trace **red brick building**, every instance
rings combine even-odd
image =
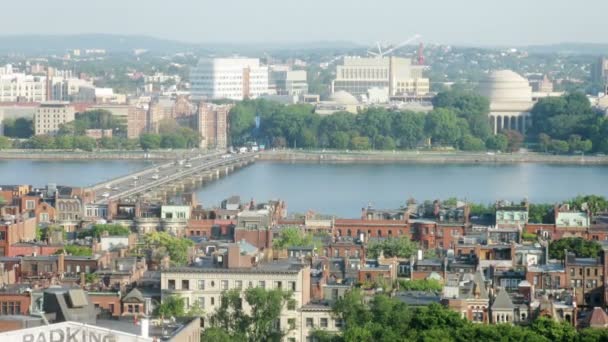
[[[362,236],[365,238],[388,238],[393,237],[397,238],[403,236],[410,238],[410,228],[407,220],[400,221],[394,220],[373,220],[351,219],[336,219],[334,223],[333,232],[332,236],[339,237],[350,237],[357,238]]]

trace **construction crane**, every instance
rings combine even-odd
[[[379,57],[379,58],[387,56],[406,45],[420,38],[421,37],[419,34],[415,34],[415,35],[400,43],[391,47],[384,51],[382,49],[382,45],[380,42],[376,42],[376,45],[377,51],[368,50],[367,52],[369,56],[375,57]]]

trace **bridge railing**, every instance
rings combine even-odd
[[[126,181],[130,179],[135,176],[140,177],[152,172],[156,169],[164,167],[168,167],[174,163],[173,161],[162,164],[151,166],[151,167],[126,175],[117,177],[91,186],[88,188],[91,190],[96,190],[104,188],[109,185]],[[212,156],[217,156],[226,152],[220,151],[215,151],[215,152],[203,154],[202,155],[190,158],[191,160],[195,160]]]
[[[183,170],[165,178],[152,181],[142,185],[114,195],[100,201],[102,203],[115,199],[131,196],[155,187],[161,186],[167,183],[169,183],[178,179],[204,170],[233,164],[240,161],[256,158],[257,154],[253,154],[249,154],[240,156],[232,157],[229,159],[222,159],[210,161],[209,163],[205,163],[201,165]]]

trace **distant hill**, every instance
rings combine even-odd
[[[82,34],[80,35],[22,35],[0,36],[0,52],[29,53],[46,53],[50,52],[57,53],[62,53],[71,49],[104,49],[114,52],[127,52],[136,49],[144,49],[156,51],[165,51],[188,50],[197,47],[191,44],[176,41],[160,39],[146,36],[139,36],[96,34]]]
[[[560,44],[542,45],[538,45],[528,46],[523,49],[533,53],[558,53],[569,54],[602,55],[608,55],[608,44],[592,43],[558,43]]]
[[[241,53],[255,51],[293,50],[335,50],[360,48],[361,46],[351,42],[339,41],[306,42],[302,43],[295,42],[275,43],[268,42],[256,43],[201,43],[197,44],[157,38],[147,36],[127,35],[95,34],[80,34],[78,35],[22,35],[0,36],[0,53],[21,53],[25,54],[62,53],[72,49],[104,49],[111,53],[130,52],[136,49],[144,49],[156,52],[179,52],[192,51],[212,53]]]

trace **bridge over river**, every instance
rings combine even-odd
[[[94,193],[93,204],[106,205],[110,202],[132,199],[139,197],[163,197],[170,193],[175,193],[202,185],[206,181],[210,181],[225,176],[236,169],[246,166],[254,162],[258,157],[258,153],[228,154],[224,151],[216,151],[170,162],[155,166],[130,174],[96,184],[88,188]]]

